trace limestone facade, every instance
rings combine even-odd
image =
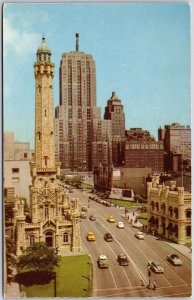
[[[184,190],[184,187],[180,187],[176,188],[176,181],[171,181],[169,186],[161,185],[157,185],[152,182],[147,182],[148,200],[148,229],[155,232],[164,237],[180,244],[191,243],[191,193]]]
[[[21,255],[23,250],[35,242],[46,242],[48,246],[54,248],[56,252],[62,255],[69,251],[80,252],[81,248],[80,235],[80,214],[78,208],[78,199],[74,198],[69,204],[69,199],[62,186],[58,178],[60,174],[60,163],[55,161],[54,136],[53,94],[53,88],[54,64],[50,61],[51,53],[43,38],[40,46],[37,51],[37,60],[34,65],[34,69],[36,93],[36,107],[35,112],[36,116],[35,129],[35,161],[30,163],[32,182],[30,189],[30,223],[27,223],[24,213],[24,201],[16,197],[14,212],[14,218],[16,242],[16,251],[17,255]]]

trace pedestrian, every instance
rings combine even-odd
[[[153,285],[153,289],[156,290],[157,284],[155,280],[154,279]]]
[[[133,211],[133,217],[135,215]]]
[[[148,274],[149,278],[151,276],[151,272],[149,267],[148,269]]]

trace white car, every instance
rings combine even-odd
[[[135,232],[135,237],[139,239],[144,240],[144,236],[143,232],[137,232],[136,234]]]
[[[148,264],[149,267],[150,265],[150,269],[154,271],[156,273],[164,273],[164,269],[160,264],[158,261],[150,261]]]
[[[182,261],[181,260],[178,256],[179,255],[173,254],[169,254],[166,259],[171,263],[176,266],[181,266],[182,265]]]
[[[118,228],[123,229],[124,229],[124,223],[122,222],[118,222],[117,225]]]

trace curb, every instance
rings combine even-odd
[[[192,261],[192,252],[191,254],[191,258],[187,256],[184,252],[180,251],[177,247],[173,247],[170,243],[165,241],[166,244],[177,251],[181,254],[186,258],[191,261]]]

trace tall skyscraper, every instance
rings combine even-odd
[[[31,223],[25,222],[24,207],[24,201],[18,198],[15,202],[14,214],[16,238],[16,251],[17,255],[22,254],[22,250],[24,250],[35,242],[46,242],[48,246],[54,248],[58,253],[63,254],[68,251],[79,252],[81,247],[80,242],[80,233],[79,222],[80,214],[78,208],[78,199],[72,199],[71,208],[69,205],[67,196],[62,187],[58,178],[60,174],[60,163],[55,162],[54,137],[53,85],[54,65],[51,61],[51,51],[48,47],[43,36],[42,42],[37,51],[37,60],[34,64],[35,88],[36,109],[35,110],[35,161],[31,163],[31,168],[32,184],[30,187],[30,209]]]
[[[181,169],[181,164],[182,166],[183,161],[187,162],[188,166],[191,162],[191,130],[190,126],[184,126],[178,123],[174,123],[170,125],[165,125],[164,128],[159,128],[158,131],[158,136],[159,140],[163,140],[164,142],[164,148],[166,156],[165,163],[165,167],[167,171],[170,170],[177,171]]]
[[[100,165],[109,166],[107,165],[112,165],[112,124],[110,120],[94,120],[93,123],[93,133],[92,154],[92,163],[93,167],[99,167]]]
[[[111,120],[112,122],[112,155],[113,163],[116,167],[122,164],[122,142],[124,141],[125,137],[125,114],[123,110],[123,106],[120,99],[118,97],[115,92],[112,92],[112,97],[108,100],[107,105],[105,108],[104,119],[107,120]]]
[[[62,169],[69,169],[72,171],[92,171],[92,150],[93,128],[93,119],[100,119],[100,108],[96,108],[96,71],[95,62],[92,56],[79,51],[79,34],[76,32],[76,50],[62,55],[59,74],[60,74],[60,105],[56,107],[55,114],[56,146],[56,157],[62,164]]]

